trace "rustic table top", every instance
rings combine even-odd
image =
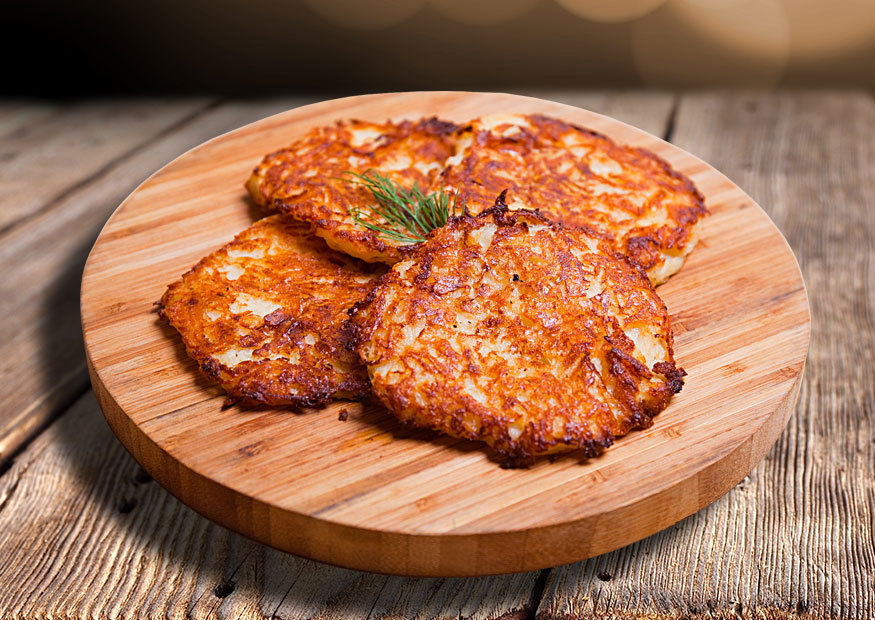
[[[641,542],[578,564],[499,577],[459,579],[400,578],[336,568],[285,554],[242,538],[198,516],[150,480],[111,434],[90,391],[79,328],[78,291],[83,262],[103,223],[118,204],[145,177],[181,152],[221,132],[315,99],[293,98],[247,101],[201,99],[56,102],[0,101],[0,420],[0,618],[311,618],[315,617],[530,618],[875,618],[875,98],[862,92],[729,93],[561,92],[532,93],[612,116],[663,137],[712,164],[750,194],[772,217],[795,251],[808,287],[813,321],[810,353],[797,411],[764,462],[734,490],[703,511]]]

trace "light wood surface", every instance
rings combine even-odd
[[[860,92],[712,93],[593,92],[572,90],[537,94],[607,114],[677,143],[729,176],[763,206],[790,242],[808,284],[812,314],[811,344],[797,410],[765,460],[726,496],[681,522],[639,542],[588,560],[552,569],[498,577],[447,579],[389,577],[332,567],[279,552],[232,533],[193,512],[147,478],[110,431],[89,389],[83,361],[67,380],[72,396],[42,400],[37,430],[5,434],[8,451],[0,450],[0,618],[342,618],[604,619],[874,618],[875,610],[875,342],[872,267],[875,258],[875,174],[875,98]],[[60,200],[50,210],[60,214],[73,205],[77,215],[61,224],[46,216],[23,225],[17,242],[30,258],[0,260],[0,286],[6,299],[24,293],[6,283],[35,256],[45,260],[28,284],[43,290],[15,316],[21,329],[34,322],[30,344],[45,360],[63,355],[66,365],[33,365],[0,385],[0,438],[9,417],[56,385],[60,369],[81,359],[76,276],[98,231],[76,221],[102,222],[139,181],[176,155],[214,135],[302,103],[298,98],[268,101],[177,101],[202,107],[167,122],[166,127],[142,136],[142,148],[111,162],[106,173],[87,180],[70,201]],[[3,146],[9,119],[15,132],[68,110],[64,103],[14,101],[0,105],[0,148],[7,159],[18,155]],[[45,180],[46,170],[21,169],[35,184]],[[57,129],[76,135],[77,123],[69,122]],[[3,338],[0,343],[3,362],[10,357]],[[38,140],[21,148],[40,148]]]
[[[82,281],[82,320],[94,388],[112,429],[150,474],[190,506],[227,527],[277,548],[342,566],[395,574],[457,576],[489,574],[545,568],[597,555],[650,535],[711,503],[745,476],[762,458],[783,429],[795,402],[808,343],[809,320],[805,290],[793,254],[766,215],[737,187],[701,161],[648,134],[597,114],[547,101],[516,96],[446,92],[369,96],[326,102],[280,114],[214,139],[163,168],[135,191],[112,217],[92,250]],[[222,393],[199,375],[172,332],[151,310],[166,285],[201,257],[247,226],[255,215],[239,183],[261,156],[316,126],[342,118],[415,118],[433,114],[456,121],[507,111],[549,113],[658,153],[697,182],[713,214],[704,222],[699,247],[681,273],[660,289],[674,317],[677,359],[689,372],[686,388],[648,431],[633,433],[602,456],[584,463],[576,457],[542,461],[527,470],[504,470],[475,445],[403,429],[379,408],[341,403],[316,411],[221,409]],[[347,422],[337,420],[341,407],[351,411]]]

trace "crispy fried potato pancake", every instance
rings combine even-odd
[[[500,191],[509,190],[511,209],[537,209],[548,218],[571,226],[585,227],[591,234],[610,240],[616,248],[643,268],[654,284],[662,283],[679,270],[695,243],[695,226],[707,212],[702,196],[690,180],[674,170],[663,160],[644,150],[616,144],[607,137],[553,118],[537,115],[504,115],[475,120],[466,134],[460,138],[460,152],[434,183],[457,189],[471,213],[490,207]]]
[[[665,408],[672,394],[681,389],[683,372],[674,365],[669,314],[645,275],[626,258],[615,254],[608,244],[579,230],[568,230],[531,211],[510,211],[500,198],[493,207],[477,216],[453,217],[446,226],[435,231],[410,256],[386,273],[366,300],[353,307],[350,339],[368,369],[376,396],[400,419],[457,437],[481,440],[517,464],[535,455],[579,449],[592,456],[634,428],[650,426],[651,418]]]
[[[251,404],[310,406],[321,405],[333,398],[357,398],[371,394],[367,374],[354,353],[348,350],[343,339],[350,306],[368,295],[379,274],[369,265],[333,251],[311,233],[308,226],[288,216],[276,215],[261,219],[222,248],[206,257],[167,289],[160,302],[160,312],[180,334],[188,353],[207,375],[219,382],[232,398]]]
[[[246,186],[256,203],[268,209],[278,210],[313,225],[314,231],[333,248],[369,262],[393,263],[404,258],[409,247],[356,224],[349,212],[349,206],[363,208],[374,200],[367,189],[338,178],[345,172],[363,173],[375,169],[407,189],[416,184],[423,189],[429,186],[441,172],[447,159],[454,154],[459,126],[432,117],[417,121],[374,123],[354,120],[314,129],[288,147],[266,156],[253,172]]]

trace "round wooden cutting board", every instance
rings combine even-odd
[[[756,466],[782,431],[794,407],[809,341],[809,313],[805,288],[793,253],[766,214],[732,182],[697,158],[642,131],[589,111],[537,99],[501,94],[430,92],[353,97],[299,108],[257,122],[204,143],[158,171],[125,200],[106,225],[89,256],[82,284],[82,321],[93,386],[110,426],[125,446],[157,481],[201,514],[241,534],[280,549],[346,567],[397,574],[443,576],[483,575],[536,569],[576,561],[621,547],[658,531],[703,508],[728,491]],[[528,469],[503,469],[480,445],[403,428],[380,408],[340,402],[318,411],[222,409],[223,392],[204,378],[186,354],[176,333],[157,317],[153,306],[165,289],[200,258],[224,244],[260,216],[247,197],[242,185],[263,155],[289,143],[312,127],[351,117],[376,121],[437,115],[460,123],[480,115],[505,112],[544,113],[589,127],[623,143],[649,148],[695,181],[712,213],[701,227],[701,240],[682,270],[658,290],[672,314],[677,362],[689,372],[685,386],[650,428],[622,438],[601,456],[587,461],[576,455],[541,460]],[[349,411],[347,421],[337,419],[341,409]]]

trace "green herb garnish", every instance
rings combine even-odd
[[[371,193],[375,203],[367,207],[367,213],[352,204],[348,206],[349,213],[358,225],[379,233],[386,238],[408,244],[423,242],[429,232],[445,225],[450,217],[464,211],[464,203],[458,204],[458,194],[452,195],[441,187],[439,191],[424,195],[416,183],[408,190],[389,178],[373,170],[368,170],[361,174],[349,171],[342,173],[341,180],[366,187]]]

